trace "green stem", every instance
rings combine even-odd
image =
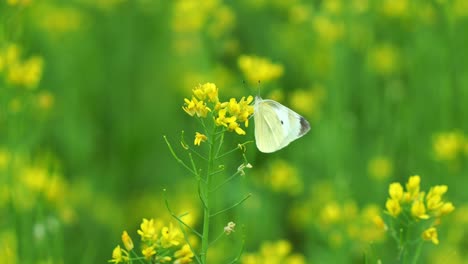
[[[212,177],[213,176],[212,171],[214,166],[215,148],[216,145],[214,140],[216,131],[216,126],[214,125],[213,132],[210,136],[213,140],[210,144],[208,159],[208,165],[205,176],[206,181],[204,191],[204,206],[203,229],[201,250],[201,263],[206,264],[207,254],[209,246],[209,235],[211,207],[210,200],[210,194],[209,190],[211,189]]]
[[[423,243],[424,242],[419,242],[414,253],[413,260],[411,263],[414,264],[418,263],[419,255],[420,257],[421,250]]]

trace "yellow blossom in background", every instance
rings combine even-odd
[[[400,66],[400,58],[399,52],[396,47],[388,43],[384,43],[376,46],[369,51],[368,60],[369,58],[369,64],[372,70],[381,75],[386,76],[390,75],[396,72]]]
[[[26,6],[30,4],[32,0],[8,0],[5,2],[9,5],[14,6]]]
[[[47,111],[51,109],[54,105],[55,100],[54,96],[51,92],[47,91],[42,91],[37,94],[37,100],[36,98],[38,108],[42,110]]]
[[[308,6],[298,3],[293,5],[289,8],[289,12],[288,17],[289,17],[289,21],[294,24],[300,24],[305,22],[310,19],[311,15],[311,11]]]
[[[123,231],[122,236],[122,241],[124,245],[126,250],[130,251],[132,250],[134,246],[133,242],[131,238],[128,234],[127,231]]]
[[[351,10],[358,14],[364,13],[368,11],[369,9],[369,0],[352,0],[351,3]]]
[[[453,131],[451,132],[446,132],[437,134],[434,139],[433,143],[433,147],[436,158],[441,161],[451,161],[457,159],[458,155],[462,153],[465,143],[463,134],[457,131]]]
[[[291,93],[290,99],[290,103],[294,108],[298,112],[306,116],[311,117],[317,119],[319,118],[321,109],[324,102],[325,96],[325,89],[321,86],[315,86],[314,88],[306,90],[296,90]]]
[[[37,86],[42,76],[43,66],[43,59],[38,56],[34,56],[23,62],[17,63],[10,66],[8,71],[7,78],[8,82],[12,84],[17,85],[24,86],[31,89]]]
[[[70,32],[77,31],[81,26],[83,22],[83,18],[81,13],[77,10],[72,8],[65,7],[61,7],[45,5],[36,13],[38,25],[45,31],[55,37],[55,36]]]
[[[382,6],[382,10],[383,14],[389,17],[403,17],[407,15],[408,15],[409,9],[409,4],[410,4],[408,0],[384,0]]]
[[[291,164],[283,160],[277,160],[272,162],[268,171],[265,175],[265,180],[270,186],[273,191],[278,192],[283,192],[287,193],[291,195],[296,195],[302,193],[303,189],[302,181],[296,168]]]
[[[368,164],[368,172],[371,177],[377,180],[384,180],[388,178],[392,173],[393,169],[393,166],[391,160],[387,157],[383,156],[379,156],[370,160]]]
[[[207,136],[198,132],[196,132],[194,143],[194,145],[199,146],[200,146],[201,143],[206,141],[207,140]]]
[[[343,9],[343,4],[341,0],[326,0],[322,2],[322,7],[326,13],[333,15],[340,15]]]
[[[256,56],[243,55],[239,57],[237,62],[240,69],[247,80],[251,84],[256,84],[260,81],[266,83],[277,79],[283,75],[284,70],[283,65],[272,63],[269,59]]]
[[[245,253],[241,258],[241,264],[305,264],[306,262],[304,256],[300,254],[291,254],[292,246],[290,242],[286,240],[281,240],[273,242],[267,241],[261,244],[260,249],[258,253]]]
[[[422,237],[424,240],[431,241],[433,244],[438,245],[439,243],[437,229],[434,227],[430,227],[422,233]]]
[[[7,167],[11,159],[11,157],[10,153],[7,149],[0,147],[0,171],[5,170]]]
[[[312,25],[315,32],[318,36],[318,39],[326,44],[332,44],[336,42],[342,38],[344,34],[344,26],[342,22],[335,21],[329,17],[322,15],[316,16],[313,20]]]

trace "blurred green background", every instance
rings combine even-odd
[[[446,184],[449,188],[446,198],[454,203],[456,210],[440,224],[438,247],[429,243],[424,247],[422,263],[468,263],[468,133],[468,0],[411,1],[407,0],[339,0],[309,1],[301,0],[177,1],[149,0],[7,0],[0,3],[0,257],[1,263],[107,263],[123,229],[134,238],[142,218],[170,219],[162,197],[162,188],[168,188],[168,198],[177,211],[190,211],[193,226],[201,229],[201,207],[196,192],[196,184],[178,165],[170,154],[163,139],[164,134],[179,148],[178,140],[183,129],[190,144],[198,123],[182,111],[183,99],[191,97],[191,90],[200,83],[213,82],[218,86],[221,100],[259,94],[281,102],[307,118],[312,126],[311,132],[283,150],[268,155],[260,153],[252,143],[246,151],[253,169],[232,184],[222,200],[235,201],[248,192],[254,195],[233,212],[220,218],[214,225],[221,227],[233,219],[242,228],[212,252],[213,263],[224,263],[216,257],[246,237],[246,252],[257,252],[266,241],[287,240],[293,252],[304,256],[306,263],[364,263],[364,256],[390,263],[395,262],[395,244],[372,223],[373,216],[384,213],[389,182],[405,183],[409,175],[420,174],[424,191],[437,184]],[[227,140],[232,146],[254,138],[252,124],[244,136],[231,135]],[[241,162],[241,157],[233,156],[226,164],[235,169]]]

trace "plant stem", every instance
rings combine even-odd
[[[206,172],[205,179],[204,198],[204,202],[205,206],[204,206],[203,229],[201,250],[201,263],[206,264],[207,254],[208,249],[209,245],[209,239],[210,217],[210,193],[212,178],[212,172],[214,164],[215,152],[215,138],[216,126],[214,126],[212,135],[210,135],[213,140],[210,145],[208,159],[208,166]]]

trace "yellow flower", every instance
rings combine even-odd
[[[116,263],[120,263],[128,260],[128,256],[124,256],[123,254],[127,255],[125,251],[121,249],[119,245],[117,245],[114,249],[112,253],[112,259],[107,262]]]
[[[390,44],[381,44],[370,50],[369,57],[369,61],[370,65],[375,72],[384,75],[389,75],[393,73],[398,69],[399,63],[399,55],[398,51],[395,47]]]
[[[430,227],[422,233],[422,237],[423,239],[428,241],[432,241],[433,244],[438,245],[439,243],[437,231],[438,230],[434,227]]]
[[[442,196],[448,189],[449,188],[445,185],[436,185],[438,186],[431,187],[426,197],[427,205],[428,209],[431,210],[436,210],[440,208],[443,204],[442,200]]]
[[[401,205],[400,207],[399,201],[392,199],[388,198],[386,203],[386,207],[387,211],[391,216],[396,217],[400,214],[401,210]]]
[[[329,17],[324,15],[319,15],[314,18],[313,23],[313,28],[319,38],[318,39],[327,43],[331,44],[341,39],[344,33],[344,27],[342,23],[334,21]]]
[[[150,260],[152,256],[156,254],[156,252],[154,248],[154,246],[147,246],[143,248],[142,251],[143,256],[148,260]]]
[[[218,98],[218,89],[215,84],[211,83],[206,83],[202,85],[200,84],[192,90],[195,97],[199,100],[203,101],[207,99],[207,97],[209,102],[213,102],[215,103],[219,101]]]
[[[272,163],[267,173],[268,181],[273,191],[278,192],[282,192],[287,193],[291,195],[295,195],[300,194],[303,190],[303,184],[299,175],[298,171],[295,166],[283,160],[277,160]]]
[[[426,210],[423,202],[419,200],[417,200],[413,202],[411,209],[411,213],[414,217],[422,219],[428,219],[429,217],[430,216],[426,214]]]
[[[140,226],[140,230],[137,231],[137,233],[141,236],[141,240],[144,241],[155,241],[157,238],[157,232],[156,227],[154,221],[154,219],[148,220],[145,218],[144,217],[143,221]]]
[[[204,101],[200,101],[193,97],[191,101],[186,98],[184,99],[185,105],[182,107],[185,112],[191,116],[194,116],[195,114],[199,117],[206,117],[207,115],[211,110],[206,104]]]
[[[180,243],[181,238],[181,234],[179,230],[174,228],[172,223],[170,223],[169,227],[163,227],[161,231],[161,246],[164,248],[168,248],[172,246],[178,246]]]
[[[406,185],[406,189],[409,194],[409,198],[411,199],[414,199],[418,197],[419,196],[420,186],[420,177],[419,175],[415,175],[410,177]]]
[[[396,182],[395,183],[391,183],[389,186],[389,194],[391,198],[397,201],[400,201],[403,197],[403,188],[400,183]]]
[[[255,56],[241,55],[238,60],[238,65],[240,69],[249,82],[253,84],[259,81],[264,82],[268,82],[276,79],[282,76],[284,71],[282,65],[273,63],[268,59]]]
[[[128,234],[127,231],[123,231],[122,237],[122,241],[126,249],[126,250],[131,251],[134,247],[134,246],[133,242],[131,238]]]
[[[402,17],[408,14],[409,6],[408,0],[385,0],[382,6],[383,10],[382,10],[385,15],[389,17]]]
[[[49,110],[53,107],[54,103],[54,98],[53,94],[47,91],[41,91],[37,96],[37,106],[42,110]]]
[[[441,133],[435,136],[433,143],[433,147],[435,154],[437,160],[444,161],[450,161],[456,159],[459,153],[463,150],[464,144],[464,140],[463,136],[460,132],[451,132]]]
[[[196,132],[194,143],[194,145],[199,146],[200,146],[201,143],[206,141],[207,140],[207,136],[198,132]]]
[[[455,209],[454,205],[450,202],[446,203],[444,203],[441,208],[437,211],[437,216],[440,216],[445,215],[450,213]]]
[[[378,180],[382,180],[387,178],[391,175],[393,168],[392,169],[392,164],[389,158],[382,156],[378,157],[376,157],[370,160],[368,166],[368,171],[370,175],[374,178]]]
[[[35,88],[39,82],[42,76],[43,66],[43,58],[35,56],[21,63],[19,62],[9,67],[7,78],[8,82],[14,84],[18,85],[22,85],[28,88]]]
[[[174,257],[176,258],[175,264],[180,264],[191,263],[194,256],[193,252],[191,250],[189,245],[188,244],[184,244],[181,249],[177,251],[174,253]]]

